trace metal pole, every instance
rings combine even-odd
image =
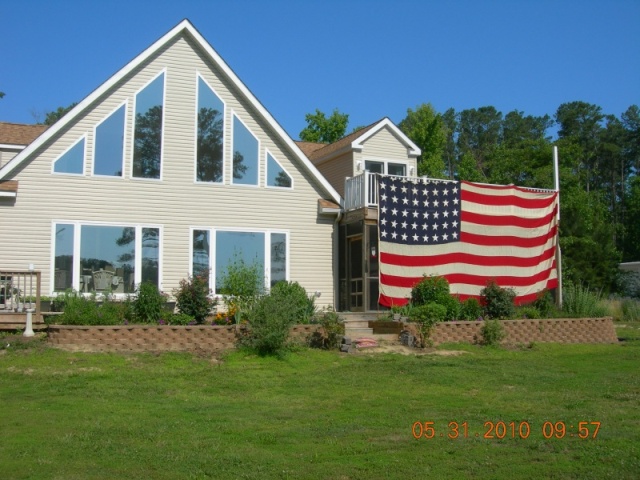
[[[556,245],[556,265],[558,281],[558,294],[556,300],[557,306],[561,309],[563,304],[562,265],[562,257],[561,253],[559,232],[560,216],[560,193],[559,172],[558,149],[556,145],[553,148],[554,176],[555,190],[558,196],[557,201],[557,213],[556,218],[557,222]]]

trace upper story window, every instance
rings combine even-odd
[[[389,175],[400,176],[406,176],[406,172],[407,168],[406,164],[401,163],[397,163],[385,161],[381,161],[365,160],[365,170],[366,170],[372,173],[377,173]]]
[[[54,161],[53,168],[53,173],[75,174],[82,175],[84,172],[83,168],[84,164],[85,142],[85,137],[80,138],[73,146],[63,153]]]
[[[258,185],[259,171],[259,143],[257,139],[237,116],[233,114],[233,154],[232,158],[233,168],[232,183],[246,185]]]
[[[99,124],[95,127],[95,135],[94,158],[93,171],[94,175],[98,175],[122,177],[123,171],[125,121],[126,105],[123,104]]]
[[[223,182],[223,149],[224,127],[224,105],[222,101],[202,78],[198,77],[197,145],[196,175],[197,181],[219,183]]]
[[[135,107],[135,118],[133,164],[132,176],[136,178],[160,179],[161,171],[162,136],[164,92],[164,80],[165,76],[164,71],[140,91],[136,94]]]
[[[266,183],[268,187],[292,188],[292,178],[273,156],[268,151],[266,155],[267,159],[267,178]]]

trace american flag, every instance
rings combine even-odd
[[[502,287],[515,289],[517,305],[533,301],[539,292],[557,287],[556,254],[558,193],[553,191],[541,191],[513,186],[501,186],[462,182],[387,176],[378,176],[379,198],[380,303],[386,306],[406,304],[411,293],[411,288],[425,276],[444,276],[449,281],[451,293],[457,295],[463,300],[470,297],[479,298],[481,291],[491,279]]]

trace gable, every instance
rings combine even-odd
[[[125,178],[133,177],[132,157],[135,157],[135,105],[140,102],[138,94],[159,75],[164,75],[162,122],[164,128],[160,148],[161,162],[170,152],[184,159],[180,174],[196,177],[195,164],[185,159],[195,159],[196,143],[196,102],[199,78],[209,85],[225,106],[223,147],[225,163],[223,184],[234,184],[232,163],[234,141],[232,124],[242,124],[256,138],[258,145],[256,172],[260,180],[250,180],[254,186],[265,187],[268,164],[290,175],[290,169],[300,170],[304,181],[312,184],[320,196],[340,203],[339,195],[316,169],[286,133],[186,19],[137,57],[81,102],[62,119],[5,165],[0,167],[0,180],[12,178],[43,152],[47,162],[52,162],[75,144],[83,135],[87,137],[86,155],[84,175],[94,174],[96,154],[100,154],[98,126],[120,109],[124,109],[123,153],[124,161],[121,176]],[[177,167],[162,164],[163,170],[152,179],[162,180],[165,170]],[[275,161],[267,161],[267,150]]]

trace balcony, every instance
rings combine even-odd
[[[361,174],[353,177],[345,179],[345,210],[347,212],[364,208],[375,208],[378,204],[378,184],[376,180],[376,174],[366,171]]]

